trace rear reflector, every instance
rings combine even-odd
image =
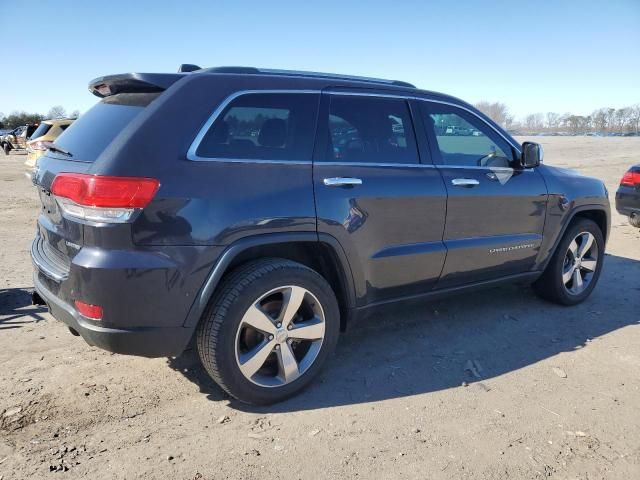
[[[640,186],[640,171],[627,171],[621,181],[621,186],[626,186],[633,187]]]
[[[76,308],[80,314],[87,318],[94,320],[101,320],[103,315],[103,310],[101,306],[89,304],[77,300],[73,303],[75,303]]]
[[[113,223],[122,223],[128,221],[136,209],[140,209],[146,207],[154,196],[159,186],[158,180],[150,178],[101,176],[73,173],[60,173],[54,179],[51,190],[61,208],[67,215],[91,221]]]

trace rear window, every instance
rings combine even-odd
[[[319,95],[304,93],[273,93],[265,94],[257,93],[243,95],[233,100],[217,118],[198,146],[196,154],[200,157],[230,159],[258,159],[288,161],[307,161],[311,160]]]
[[[52,125],[45,123],[41,123],[33,133],[31,136],[31,139],[35,139],[44,135],[51,129]]]
[[[72,160],[92,162],[103,152],[119,133],[155,99],[160,93],[136,93],[134,94],[120,94],[104,98],[97,104],[79,118],[56,139],[55,144],[73,155]],[[58,155],[50,151],[49,155]]]

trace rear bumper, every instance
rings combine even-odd
[[[623,187],[621,186],[616,193],[616,210],[623,215],[630,216],[633,214],[640,215],[640,192],[638,189],[631,187]]]
[[[36,291],[46,303],[52,316],[78,332],[88,344],[116,353],[149,357],[156,357],[177,356],[185,349],[193,333],[194,328],[176,327],[144,327],[127,329],[119,328],[107,328],[85,319],[70,305],[54,295],[39,278],[39,273],[37,269],[34,273],[34,286]]]

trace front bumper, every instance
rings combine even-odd
[[[143,327],[127,329],[117,328],[108,328],[101,326],[96,322],[85,319],[70,305],[54,295],[39,278],[41,274],[36,266],[33,279],[35,289],[47,305],[52,316],[78,332],[88,344],[116,353],[149,357],[156,357],[177,356],[185,349],[190,340],[194,330],[193,328],[177,327]]]

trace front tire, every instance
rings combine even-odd
[[[8,156],[10,154],[11,148],[9,144],[5,143],[6,144],[2,145],[2,148],[5,154],[6,155]]]
[[[538,295],[547,300],[563,305],[574,305],[582,302],[589,296],[595,287],[600,275],[604,259],[604,249],[605,245],[603,235],[597,224],[591,220],[581,218],[571,224],[565,233],[543,274],[534,284],[534,289]]]
[[[216,383],[233,397],[245,403],[266,405],[281,401],[299,392],[311,382],[335,349],[339,333],[339,308],[333,291],[324,278],[304,265],[284,259],[263,259],[250,262],[238,268],[225,277],[202,317],[197,332],[197,348],[203,366]]]

